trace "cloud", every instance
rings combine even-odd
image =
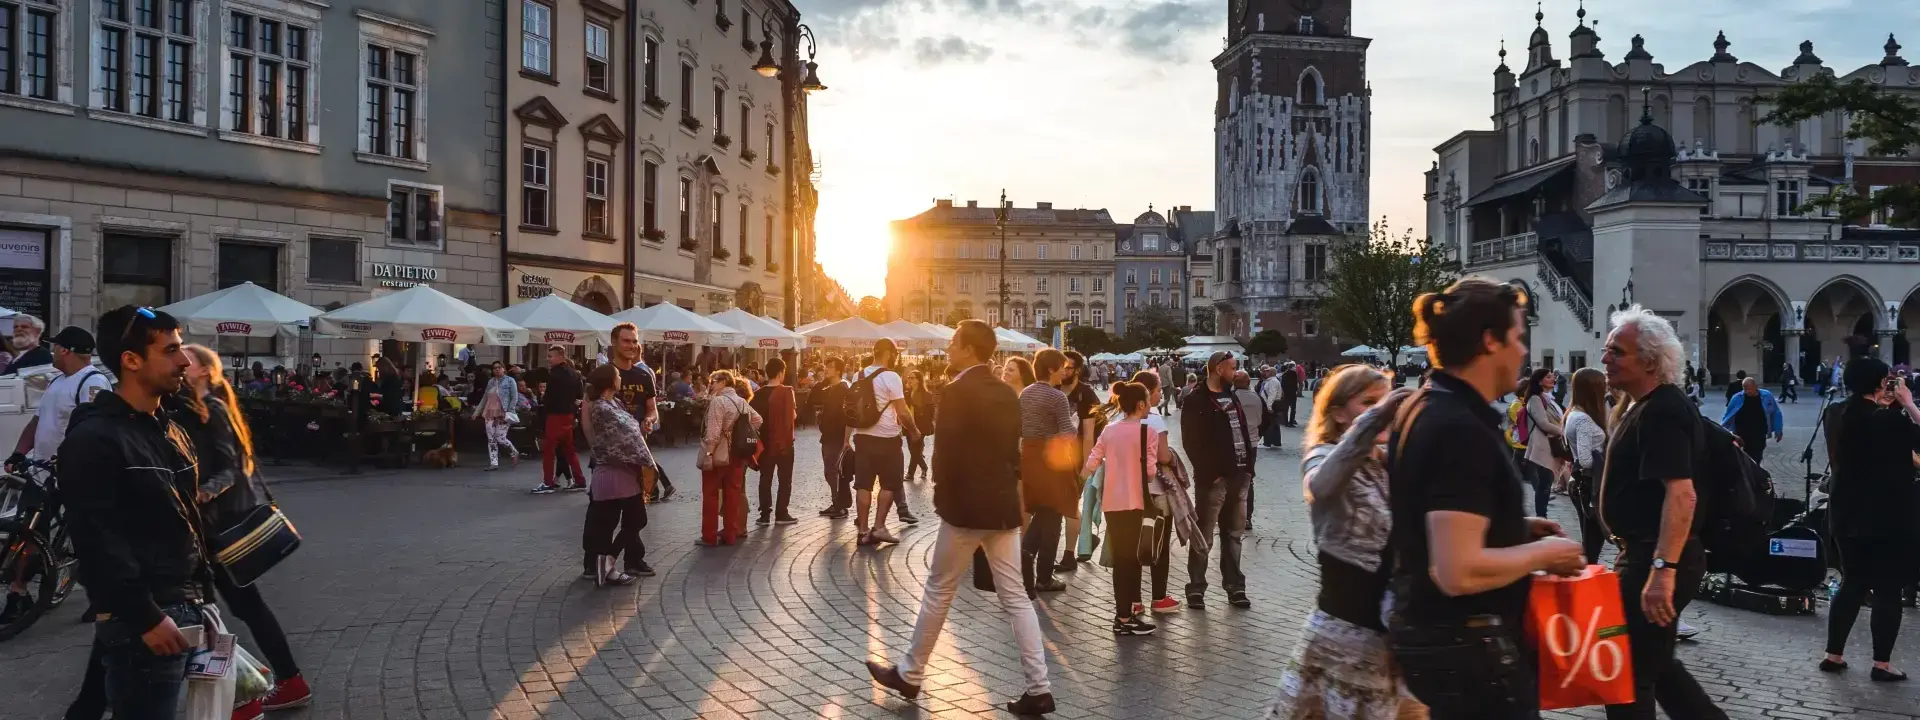
[[[913,53],[915,61],[922,66],[929,67],[951,62],[981,62],[987,60],[993,53],[991,48],[964,39],[953,34],[941,38],[927,37],[917,38],[913,44]]]
[[[1166,61],[1178,61],[1185,58],[1186,42],[1192,34],[1212,27],[1217,22],[1210,6],[1194,3],[1163,1],[1143,8],[1124,17],[1118,24],[1123,43],[1122,48],[1151,58]]]

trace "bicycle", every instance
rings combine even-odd
[[[57,495],[57,484],[52,463],[28,459],[13,471],[0,476],[0,581],[10,596],[16,584],[25,585],[30,603],[0,623],[0,642],[22,633],[42,616],[65,600],[75,584],[74,573],[75,560]]]

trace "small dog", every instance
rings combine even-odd
[[[448,444],[439,448],[427,451],[423,455],[423,464],[429,468],[440,469],[456,467],[458,459],[457,453],[452,445]]]

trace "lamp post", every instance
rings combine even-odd
[[[781,92],[785,105],[783,143],[787,160],[785,171],[788,227],[788,267],[783,279],[783,318],[789,329],[799,326],[798,305],[801,285],[798,279],[800,272],[813,273],[813,255],[810,250],[811,232],[807,233],[808,252],[802,253],[800,228],[806,215],[801,208],[802,194],[801,177],[796,166],[798,159],[794,128],[795,116],[803,111],[805,94],[826,89],[817,77],[817,41],[811,28],[804,24],[795,23],[789,27],[790,34],[786,47],[787,56],[797,62],[799,42],[804,41],[807,51],[805,74],[796,80],[790,72],[781,81]],[[764,78],[782,77],[782,64],[773,58],[772,49],[775,27],[772,15],[763,15],[763,38],[760,44],[761,55],[751,68]],[[795,366],[794,350],[782,353],[790,368]],[[811,280],[805,286],[811,289]]]
[[[1006,274],[1007,246],[1007,237],[1006,228],[1010,213],[1010,208],[1004,187],[996,211],[996,226],[999,234],[998,301],[998,324],[1002,327],[1010,327],[1007,306],[1009,295]]]

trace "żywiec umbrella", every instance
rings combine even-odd
[[[273,337],[281,331],[321,315],[324,311],[248,282],[240,284],[158,308],[179,320],[188,335],[232,337]]]
[[[851,317],[801,332],[808,338],[808,346],[816,348],[871,349],[878,340],[892,339],[892,334],[864,318]]]
[[[549,295],[493,312],[494,316],[527,329],[533,341],[550,344],[584,345],[591,341],[604,346],[611,346],[611,330],[620,321],[556,295]]]
[[[728,326],[697,315],[690,311],[670,303],[661,303],[645,308],[632,308],[612,315],[616,321],[633,323],[639,331],[642,341],[675,344],[695,344],[722,347],[741,347],[745,342],[740,332]]]
[[[999,350],[1009,352],[1036,352],[1049,346],[1049,345],[1016,331],[1006,328],[995,328],[996,336],[1000,339]]]
[[[529,341],[528,330],[426,285],[421,285],[344,307],[314,318],[315,332],[337,337],[462,344],[526,345]]]
[[[904,320],[895,320],[879,327],[880,329],[904,348],[912,352],[925,352],[942,348],[946,343],[947,338],[933,332],[917,324]]]
[[[821,319],[808,323],[804,324],[794,329],[797,332],[804,334],[810,331],[832,324],[837,321]]]
[[[711,315],[706,318],[739,331],[749,348],[785,350],[802,348],[805,343],[805,336],[790,331],[766,318],[739,308],[731,309]]]

